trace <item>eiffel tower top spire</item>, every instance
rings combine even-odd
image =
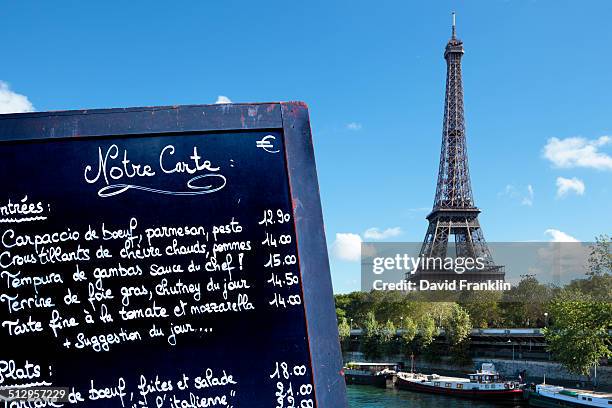
[[[456,38],[455,16],[453,12],[452,38],[448,42],[445,48],[444,57],[447,63],[447,70],[442,142],[437,187],[433,209],[439,209],[458,209],[475,208],[471,185],[468,165],[465,126],[461,59],[464,53],[463,42]]]
[[[445,58],[447,58],[447,53],[451,52],[463,54],[463,49],[462,44],[463,44],[461,40],[457,38],[456,31],[456,16],[454,11],[452,14],[452,26],[451,37],[448,42],[446,47],[445,54]]]

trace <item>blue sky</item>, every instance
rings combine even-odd
[[[574,239],[587,241],[602,233],[612,233],[612,141],[605,136],[612,135],[612,4],[608,1],[484,1],[460,2],[352,1],[182,2],[0,2],[2,53],[0,101],[24,110],[30,102],[38,110],[213,103],[221,94],[236,102],[303,100],[309,104],[335,292],[358,290],[359,263],[349,260],[368,229],[378,228],[379,234],[369,232],[368,237],[410,241],[422,241],[427,224],[424,218],[433,201],[441,136],[445,71],[443,48],[450,35],[450,12],[456,9],[458,36],[464,40],[466,52],[463,62],[469,157],[476,203],[483,211],[480,218],[487,241]]]

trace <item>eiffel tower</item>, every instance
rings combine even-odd
[[[480,210],[475,206],[471,186],[467,154],[461,67],[461,60],[464,53],[463,42],[456,37],[455,13],[453,12],[452,35],[446,46],[444,55],[447,65],[446,87],[442,143],[436,192],[432,211],[426,218],[430,222],[420,253],[420,258],[481,258],[484,267],[479,270],[470,270],[459,276],[455,271],[436,267],[418,268],[414,274],[408,274],[407,278],[411,280],[426,279],[430,281],[465,279],[471,282],[485,282],[489,280],[504,280],[505,273],[502,266],[495,265],[478,220]]]

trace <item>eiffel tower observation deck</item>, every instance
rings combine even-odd
[[[505,275],[504,268],[495,264],[484,237],[478,218],[480,210],[475,206],[469,172],[466,139],[461,62],[464,52],[463,43],[456,35],[455,14],[453,13],[452,35],[445,48],[444,56],[447,66],[445,101],[442,142],[436,192],[432,211],[427,217],[429,224],[420,253],[420,259],[436,258],[471,259],[480,259],[481,268],[474,268],[459,274],[454,270],[431,265],[418,268],[414,274],[408,274],[407,279],[414,281],[423,279],[431,281],[439,281],[463,279],[472,282],[485,282],[489,280],[503,280]]]

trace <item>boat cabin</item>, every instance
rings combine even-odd
[[[499,374],[496,370],[494,364],[488,363],[483,363],[481,369],[474,373],[469,375],[470,382],[475,383],[494,383],[501,382],[502,380]]]

